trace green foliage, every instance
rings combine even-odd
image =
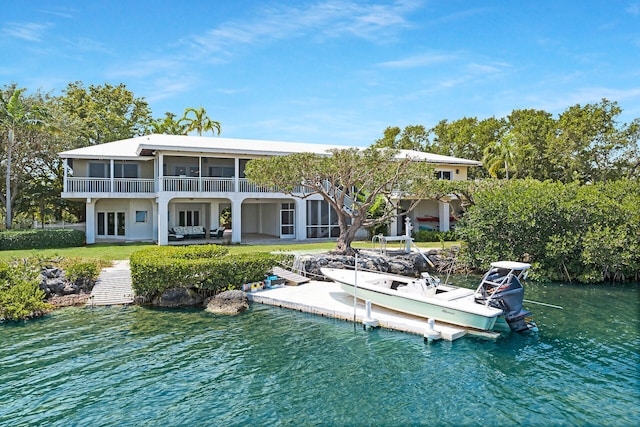
[[[38,264],[27,260],[20,260],[22,261],[0,262],[0,321],[9,320],[18,320],[32,318],[43,314],[51,308],[48,304],[44,302],[45,294],[39,287],[39,268]]]
[[[424,151],[428,143],[428,137],[429,133],[423,125],[410,125],[401,131],[399,127],[388,127],[383,131],[384,136],[376,141],[373,146],[377,148],[388,148],[409,150]]]
[[[186,127],[180,124],[180,120],[176,120],[176,115],[167,111],[164,118],[159,118],[154,120],[150,123],[150,127],[149,131],[154,134],[181,135],[187,135]]]
[[[285,255],[274,255],[267,253],[253,253],[229,255],[226,247],[211,245],[203,246],[173,247],[152,247],[133,253],[130,258],[133,287],[136,295],[151,298],[169,288],[176,287],[184,287],[210,290],[215,293],[230,289],[240,289],[242,284],[263,279],[268,272]]]
[[[78,280],[88,280],[93,281],[97,280],[99,274],[105,263],[102,263],[97,260],[92,260],[73,258],[61,260],[60,267],[64,271],[66,276],[69,281],[74,282]]]
[[[588,283],[615,280],[637,280],[640,274],[640,185],[637,180],[623,180],[593,185],[563,184],[558,182],[527,180],[504,181],[492,190],[481,190],[475,194],[475,205],[468,210],[457,229],[460,239],[466,242],[464,253],[469,263],[474,267],[485,269],[489,263],[500,259],[519,260],[533,263],[535,267],[533,274],[549,280],[575,280]]]
[[[8,231],[0,232],[0,250],[38,249],[53,248],[62,248],[83,246],[85,241],[85,233],[79,230],[67,229],[33,229],[21,231]]]
[[[377,197],[373,205],[368,209],[367,216],[373,219],[381,217],[384,213],[385,209],[386,201],[383,197]],[[384,222],[372,226],[367,229],[370,240],[374,236],[380,234],[387,235],[389,226],[388,222]]]
[[[69,84],[63,91],[64,95],[57,98],[57,106],[68,117],[80,123],[79,134],[73,135],[79,146],[87,146],[139,136],[145,134],[152,120],[151,112],[144,98],[135,98],[134,94],[122,83],[116,86],[110,84],[85,86],[82,82],[78,81]]]
[[[197,131],[198,135],[201,136],[203,132],[211,131],[215,136],[216,132],[219,135],[221,131],[221,126],[220,122],[210,119],[205,109],[201,106],[198,108],[186,108],[183,117],[178,121],[178,125],[181,126],[185,134],[192,131]]]
[[[231,228],[232,224],[231,220],[232,218],[231,212],[231,208],[228,207],[223,209],[221,213],[220,212],[219,222],[221,226],[227,228]]]
[[[416,242],[436,242],[453,241],[457,241],[458,239],[457,233],[454,231],[445,231],[447,232],[432,230],[420,230],[412,234]]]
[[[636,118],[630,124],[617,121],[623,110],[616,103],[603,98],[599,103],[570,106],[556,118],[546,111],[530,109],[513,110],[505,119],[492,117],[482,120],[469,116],[456,120],[442,120],[435,126],[427,131],[419,126],[411,125],[402,130],[396,126],[385,129],[383,137],[375,142],[373,146],[412,149],[474,160],[483,161],[484,168],[469,168],[469,178],[493,177],[517,179],[531,178],[541,180],[552,179],[567,183],[575,181],[588,183],[638,177],[640,173],[640,148],[638,144],[640,137],[640,119]]]
[[[395,196],[399,193],[407,193],[415,196],[407,210],[412,210],[418,202],[431,176],[431,167],[425,162],[417,161],[393,149],[378,149],[370,147],[366,149],[349,148],[328,150],[328,155],[309,153],[296,153],[285,156],[275,156],[248,161],[245,171],[247,178],[253,182],[271,188],[276,188],[294,197],[306,197],[312,194],[320,195],[336,213],[340,234],[337,240],[337,251],[350,252],[352,243],[359,229],[372,227],[387,222],[397,214],[399,199]],[[370,209],[381,197],[388,202],[380,206],[379,214],[375,216],[368,215]]]

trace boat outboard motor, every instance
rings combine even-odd
[[[523,309],[524,289],[519,279],[515,275],[510,275],[507,284],[499,287],[495,291],[488,299],[488,305],[503,310],[505,319],[509,325],[511,330],[517,332],[528,330],[528,326],[524,319],[532,313]]]

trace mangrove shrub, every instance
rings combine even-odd
[[[637,180],[625,180],[585,185],[533,180],[510,180],[491,188],[478,191],[474,196],[475,202],[458,225],[457,231],[461,240],[465,242],[463,254],[472,267],[484,269],[495,260],[519,260],[534,263],[533,275],[550,280],[564,280],[591,283],[605,281],[639,280],[640,274],[640,185]]]
[[[40,316],[48,311],[51,307],[45,301],[45,293],[39,288],[39,266],[35,263],[28,260],[16,260],[10,262],[0,261],[0,321],[9,320],[16,320],[27,319]]]

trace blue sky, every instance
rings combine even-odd
[[[105,1],[33,0],[4,2],[0,16],[0,85],[15,82],[31,91],[41,89],[58,93],[70,82],[124,84],[138,97],[144,97],[157,118],[169,111],[181,116],[185,108],[203,106],[211,118],[221,122],[223,137],[369,146],[387,127],[420,124],[430,127],[443,119],[502,117],[519,108],[543,109],[556,115],[572,105],[597,102],[604,97],[618,102],[624,111],[621,120],[627,123],[640,116],[640,0],[576,1],[448,1],[442,0],[360,1],[338,0],[290,1],[223,0],[219,1],[117,0]]]

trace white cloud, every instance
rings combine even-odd
[[[176,72],[180,65],[179,61],[167,58],[162,58],[160,59],[155,59],[145,60],[127,64],[119,67],[110,69],[108,73],[109,77],[126,78],[144,78],[149,76],[172,71]]]
[[[640,14],[640,3],[631,3],[625,10],[626,12],[631,14],[635,16],[639,16]]]
[[[384,42],[399,29],[411,27],[405,15],[419,7],[420,2],[410,1],[400,1],[387,5],[375,5],[345,0],[331,0],[304,7],[295,7],[273,6],[262,9],[258,15],[246,22],[226,22],[202,34],[189,37],[182,40],[182,44],[189,46],[201,54],[217,53],[230,56],[238,47],[306,36],[310,36],[317,40],[324,38],[336,38],[349,35],[360,38]]]
[[[2,29],[2,33],[12,37],[35,42],[41,42],[43,38],[45,31],[53,25],[46,23],[32,23],[7,23],[5,27]]]
[[[429,66],[434,64],[453,61],[459,58],[453,54],[426,53],[424,54],[416,55],[397,60],[380,63],[379,66],[387,68],[413,68]]]

